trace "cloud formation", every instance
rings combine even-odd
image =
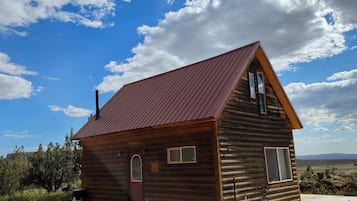
[[[14,75],[37,75],[37,72],[32,71],[25,69],[27,68],[23,66],[18,64],[13,63],[10,61],[10,57],[7,54],[3,53],[0,52],[0,73],[4,73]]]
[[[115,0],[53,0],[49,1],[45,0],[34,0],[30,1],[20,0],[11,0],[13,1],[0,0],[0,33],[15,34],[25,36],[27,33],[16,28],[27,26],[45,19],[52,19],[64,22],[69,22],[80,25],[96,28],[101,28],[114,25],[111,23],[105,21],[108,16],[113,16],[115,13]]]
[[[68,106],[64,108],[56,105],[50,105],[49,108],[51,111],[56,112],[64,112],[65,115],[71,117],[87,117],[91,114],[91,110],[86,109],[84,108],[76,107],[72,105],[68,105]]]
[[[307,84],[302,82],[298,83],[291,83],[284,87],[289,97],[293,103],[301,119],[303,124],[314,127],[317,129],[330,124],[337,123],[341,126],[333,131],[342,132],[352,132],[357,125],[357,108],[355,104],[357,101],[357,97],[355,93],[357,90],[357,69],[348,71],[338,72],[326,78],[326,81]]]
[[[144,35],[144,41],[131,49],[134,55],[124,61],[109,61],[105,68],[110,72],[97,87],[102,92],[117,91],[124,84],[170,70],[198,60],[206,58],[257,40],[260,40],[276,71],[280,72],[295,69],[295,64],[302,62],[308,62],[315,59],[328,57],[339,54],[346,50],[344,33],[357,27],[354,12],[357,8],[357,4],[346,1],[333,2],[329,1],[309,1],[305,0],[291,1],[273,1],[267,0],[263,1],[257,0],[247,1],[211,0],[213,1],[201,0],[191,1],[187,0],[184,7],[178,11],[166,13],[164,18],[155,26],[143,25],[137,28],[138,34]]]
[[[30,134],[30,132],[26,130],[26,131],[15,132],[11,131],[5,131],[3,134],[4,137],[19,139],[23,139],[27,138],[34,137],[34,135]]]
[[[296,138],[295,142],[303,144],[313,144],[330,143],[334,143],[332,144],[338,143],[342,143],[346,141],[348,139],[340,137],[339,138],[335,138],[319,137],[298,137],[300,138]]]
[[[1,90],[0,96],[0,100],[3,99],[9,100],[14,99],[25,98],[29,98],[32,94],[34,90],[32,84],[32,82],[22,77],[22,75],[37,75],[37,72],[26,69],[26,67],[12,62],[10,58],[7,54],[0,52],[0,92]]]

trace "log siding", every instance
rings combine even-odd
[[[207,122],[191,123],[174,127],[150,128],[126,133],[122,133],[82,139],[83,153],[82,169],[83,183],[83,188],[87,189],[88,193],[88,200],[93,201],[105,200],[106,201],[129,200],[129,174],[128,154],[136,152],[141,153],[143,162],[143,182],[144,200],[147,201],[208,200],[214,201],[219,200],[218,181],[216,172],[215,153],[216,148],[215,141],[215,121],[208,121]],[[180,146],[196,146],[197,163],[181,164],[167,164],[167,148]]]
[[[274,200],[285,201],[300,200],[299,188],[297,181],[296,160],[291,125],[271,85],[267,79],[264,78],[266,94],[267,114],[260,114],[257,101],[256,99],[251,99],[249,89],[248,72],[260,72],[265,76],[261,67],[255,59],[244,74],[231,96],[218,121],[218,131],[221,180],[223,199],[224,201],[247,200]],[[289,147],[291,162],[293,181],[284,182],[272,184],[268,184],[265,162],[264,147]],[[234,179],[236,187],[236,200],[234,197]]]

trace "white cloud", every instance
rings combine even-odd
[[[329,81],[344,80],[348,80],[348,79],[352,80],[357,79],[357,69],[353,69],[355,70],[347,71],[346,71],[335,73],[331,76],[326,79]]]
[[[11,100],[9,99],[29,98],[32,94],[34,90],[31,82],[20,76],[22,75],[37,75],[38,73],[34,71],[27,70],[26,67],[15,63],[11,62],[10,58],[7,54],[0,52],[0,91],[1,91],[0,95],[0,99],[4,99]]]
[[[312,129],[313,131],[324,132],[329,131],[329,129],[324,127],[316,127]]]
[[[108,26],[112,26],[112,23],[105,22],[106,17],[115,14],[115,0],[53,0],[49,1],[39,0],[27,1],[11,0],[13,1],[0,0],[0,33],[15,34],[25,36],[27,32],[19,31],[16,28],[27,26],[45,19],[53,19],[65,22],[69,22],[95,28],[102,28]],[[68,7],[76,8],[74,9],[68,9]],[[72,11],[77,10],[79,11]]]
[[[54,105],[50,105],[49,107],[51,111],[57,112],[60,111],[64,110],[64,108]]]
[[[357,126],[357,106],[356,108],[357,97],[354,92],[357,91],[357,69],[348,71],[338,72],[325,79],[328,81],[318,82],[308,84],[304,83],[290,83],[284,88],[296,109],[303,124],[310,125],[316,127],[320,127],[323,125],[331,125],[336,123],[342,126],[336,131],[350,131]]]
[[[0,95],[0,99],[5,99],[9,100],[11,99],[28,98],[30,97],[33,91],[32,83],[29,81],[21,77],[2,74],[0,72],[0,91],[1,91]]]
[[[168,0],[166,1],[168,5],[173,5],[174,1],[175,0]]]
[[[19,139],[23,139],[27,138],[34,137],[34,135],[30,134],[30,132],[26,130],[26,131],[15,132],[11,131],[5,131],[3,134],[4,137]]]
[[[354,130],[352,127],[343,125],[344,126],[341,126],[334,130],[336,132],[353,132]]]
[[[209,57],[254,41],[260,40],[273,65],[278,72],[286,70],[293,70],[296,63],[303,62],[308,62],[318,58],[328,57],[338,54],[347,49],[343,33],[355,27],[355,21],[351,17],[357,8],[357,4],[348,5],[351,12],[344,13],[344,3],[335,3],[340,5],[334,5],[320,1],[306,1],[302,0],[294,1],[273,1],[269,0],[263,1],[254,0],[250,1],[239,0],[235,1],[223,0],[215,0],[209,1],[205,0],[187,1],[184,8],[174,12],[168,12],[162,20],[155,26],[149,26],[145,25],[138,27],[138,33],[144,36],[144,41],[132,49],[134,56],[119,62],[110,61],[105,67],[111,74],[104,78],[97,88],[103,92],[116,91],[124,84],[170,70],[195,61]],[[334,23],[329,23],[325,18],[326,14],[331,14]]]
[[[75,117],[88,117],[90,114],[91,112],[92,111],[84,108],[76,107],[72,105],[69,105],[65,108],[55,105],[50,105],[49,107],[51,111],[58,112],[63,111],[66,116]]]
[[[30,136],[27,134],[6,134],[3,136],[12,138],[21,139],[27,138]]]
[[[346,31],[356,28],[357,28],[357,20],[355,16],[356,8],[357,6],[355,1],[353,0],[336,1],[332,0],[326,0],[325,2],[327,7],[333,8],[333,16],[340,27],[340,28],[345,30]]]
[[[311,137],[297,137],[295,140],[296,143],[303,144],[313,144],[330,143],[340,143],[344,142],[349,139],[343,138],[329,138]]]
[[[22,66],[18,64],[13,63],[10,61],[10,57],[7,54],[3,53],[0,52],[0,73],[4,73],[12,75],[37,75],[37,72],[28,70],[27,71],[26,67]]]
[[[130,0],[122,0],[123,2],[130,3],[132,1]]]
[[[41,86],[39,86],[38,88],[37,86],[36,93],[41,93],[45,88]]]
[[[42,78],[53,81],[57,81],[62,80],[60,78],[47,76],[42,76]]]

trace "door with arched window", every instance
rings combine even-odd
[[[130,160],[130,200],[133,201],[143,201],[143,186],[142,184],[143,180],[142,163],[142,159],[140,154],[136,153],[135,153],[131,155]]]

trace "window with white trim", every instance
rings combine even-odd
[[[141,155],[136,154],[132,156],[130,166],[131,178],[131,182],[141,182],[142,180],[142,160],[140,156]]]
[[[196,163],[196,147],[194,146],[186,146],[182,147],[175,147],[167,148],[167,163],[170,164],[175,164],[192,163]]]
[[[274,183],[287,181],[291,181],[292,179],[292,174],[290,156],[289,148],[287,147],[265,147],[264,150],[265,154],[266,168],[268,183]]]

